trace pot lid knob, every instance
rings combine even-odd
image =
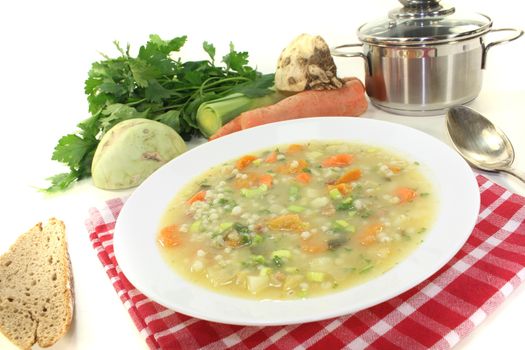
[[[402,8],[396,9],[390,12],[389,17],[396,19],[409,19],[413,18],[436,17],[446,16],[451,14],[455,12],[455,8],[450,6],[441,5],[439,0],[399,0],[403,6]]]

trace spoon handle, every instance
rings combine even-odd
[[[525,183],[525,172],[522,171],[511,167],[507,167],[502,169],[501,170],[514,176],[519,179],[523,182]]]

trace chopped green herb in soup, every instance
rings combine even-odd
[[[172,267],[187,279],[216,291],[246,297],[261,299],[288,299],[310,297],[350,287],[384,273],[404,258],[423,241],[425,233],[432,224],[435,214],[437,201],[432,186],[419,169],[420,165],[386,150],[362,144],[323,142],[286,145],[246,155],[211,169],[186,186],[171,202],[162,220],[158,241],[162,254]]]

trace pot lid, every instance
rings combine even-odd
[[[441,4],[439,0],[398,0],[405,6],[391,11],[388,17],[365,24],[359,28],[358,33],[359,39],[364,42],[375,44],[398,45],[414,45],[443,43],[458,40],[462,40],[483,35],[490,30],[492,23],[491,19],[485,15],[474,13],[469,14],[458,12],[453,7]]]

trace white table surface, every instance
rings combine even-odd
[[[205,59],[200,47],[203,40],[216,44],[220,58],[226,51],[231,40],[239,50],[250,52],[251,63],[264,72],[274,71],[277,58],[283,48],[297,35],[303,32],[322,35],[330,45],[357,42],[356,28],[363,23],[382,16],[399,4],[393,0],[339,1],[227,1],[92,1],[80,3],[63,1],[3,2],[0,6],[0,113],[2,117],[0,148],[2,155],[0,182],[2,186],[2,233],[0,237],[0,251],[5,251],[18,235],[37,223],[53,216],[65,220],[76,287],[76,308],[72,329],[53,349],[148,349],[123,307],[92,248],[84,224],[89,207],[101,205],[105,199],[129,193],[98,190],[86,179],[67,192],[48,197],[35,189],[44,185],[42,179],[64,170],[63,166],[49,159],[59,137],[75,130],[76,123],[88,117],[83,85],[91,63],[100,59],[98,52],[116,55],[111,41],[129,42],[136,51],[152,32],[167,38],[187,34],[189,40],[182,54],[184,59]],[[525,37],[514,42],[490,49],[482,93],[471,105],[499,125],[513,142],[517,153],[515,166],[525,171],[525,64]],[[457,345],[455,349],[511,349],[524,347],[523,327],[525,304],[525,286],[522,285],[469,336]],[[494,1],[456,0],[462,9],[484,13],[492,17],[495,27],[524,27],[523,12],[515,8],[518,2],[507,0]],[[371,106],[363,117],[394,121],[417,128],[450,143],[445,127],[444,116],[426,117],[405,117],[388,114]],[[337,60],[340,76],[353,75],[363,78],[363,65],[360,59]],[[491,175],[493,180],[515,192],[525,195],[525,186],[507,175]],[[7,344],[0,342],[0,348],[7,348]]]

